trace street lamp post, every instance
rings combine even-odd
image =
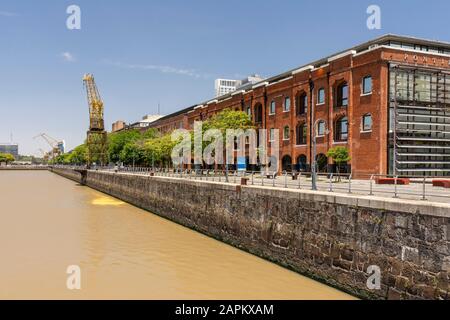
[[[310,122],[312,126],[311,131],[312,135],[311,139],[312,143],[312,151],[311,168],[312,186],[312,190],[317,190],[317,174],[316,169],[317,165],[316,158],[316,143],[317,145],[316,136],[315,110],[314,95],[314,83],[311,79],[309,83],[310,87],[310,95],[311,117],[311,122]]]

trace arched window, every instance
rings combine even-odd
[[[290,156],[289,155],[285,155],[282,159],[282,170],[285,171],[292,171],[292,160]]]
[[[307,144],[307,128],[306,124],[302,123],[303,124],[298,124],[296,128],[296,144],[299,145],[303,145]]]
[[[348,137],[348,121],[347,117],[342,117],[336,121],[335,130],[335,141],[347,141]]]
[[[285,126],[283,129],[283,140],[289,140],[290,138],[290,130],[289,126]]]
[[[296,99],[296,110],[298,115],[306,114],[307,113],[308,99],[306,92],[301,94],[297,94]]]
[[[339,107],[343,106],[344,107],[348,106],[349,94],[348,90],[348,86],[346,82],[345,82],[337,86],[336,106]]]
[[[305,155],[301,154],[303,155],[298,156],[297,161],[297,169],[300,171],[306,171],[307,169],[307,159],[306,155]]]
[[[324,120],[320,120],[317,122],[316,135],[317,136],[324,136],[325,134],[325,122]]]
[[[326,172],[327,170],[328,159],[326,155],[321,153],[316,156],[316,158],[317,168],[318,172]]]
[[[367,114],[362,117],[362,131],[367,132],[372,130],[372,118],[371,114]]]

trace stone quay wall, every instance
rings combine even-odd
[[[394,199],[334,194],[326,192],[314,192],[307,190],[289,190],[280,188],[248,186],[163,177],[156,177],[87,171],[82,182],[90,187],[110,195],[266,259],[362,298],[375,299],[449,299],[450,249],[450,205]],[[369,289],[366,281],[376,275],[367,270],[371,266],[378,266],[381,273],[380,289]],[[55,173],[81,183],[81,174],[68,169],[52,169]]]

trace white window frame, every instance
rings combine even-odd
[[[276,113],[276,104],[275,100],[272,100],[269,106],[269,115],[275,115]],[[272,103],[274,107],[274,111],[272,113]]]
[[[362,78],[361,87],[361,96],[367,96],[372,95],[373,89],[373,79],[371,75],[367,75]],[[371,91],[366,93],[364,91],[364,83],[365,79],[366,79],[369,78],[371,79]]]
[[[316,105],[319,106],[324,105],[326,102],[326,93],[325,88],[319,88],[317,91],[317,101]],[[321,94],[319,94],[322,89],[324,93],[324,101],[322,102],[319,101],[320,95]]]
[[[290,127],[288,126],[284,126],[283,129],[283,141],[289,141],[290,139],[291,134],[290,133]],[[285,133],[287,132],[285,131],[287,127],[288,129],[288,136],[286,139]]]
[[[361,133],[367,133],[372,132],[373,128],[373,119],[372,114],[368,113],[366,114],[364,114],[361,118]],[[371,126],[369,130],[365,130],[364,127],[364,118],[368,116],[370,116],[371,120]]]
[[[275,131],[274,132],[275,128],[270,128],[269,131],[269,142],[274,142],[275,140],[275,133],[274,135]]]
[[[290,112],[291,106],[291,100],[290,96],[286,96],[284,99],[283,106],[283,112],[288,113],[286,112]],[[289,107],[287,110],[286,105],[286,101],[289,100]]]
[[[326,131],[326,122],[323,120],[318,120],[316,126],[316,130],[315,135],[316,133],[316,138],[319,137],[325,137]],[[323,134],[320,134],[319,131],[319,123],[323,123],[324,125],[324,130]]]

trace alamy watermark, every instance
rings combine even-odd
[[[380,290],[381,288],[381,272],[380,267],[375,265],[370,265],[367,270],[367,274],[369,274],[369,276],[367,280],[366,285],[369,290]]]
[[[369,16],[366,23],[368,29],[371,30],[380,30],[381,28],[381,10],[380,6],[376,5],[371,5],[367,8],[366,12]]]
[[[66,285],[69,290],[81,290],[81,268],[77,265],[70,265],[69,267],[68,265],[66,272],[69,276],[67,278]]]
[[[190,164],[199,165],[232,165],[236,164],[236,159],[248,158],[248,164],[253,165],[263,165],[270,171],[278,171],[279,147],[279,129],[273,129],[268,130],[264,129],[257,130],[253,129],[229,129],[224,132],[217,129],[210,129],[203,132],[203,123],[197,120],[194,124],[193,137],[191,131],[184,129],[178,129],[173,132],[171,136],[173,141],[178,141],[172,150],[171,157],[172,161],[175,166],[181,166]]]
[[[81,8],[77,5],[71,5],[67,7],[66,12],[69,15],[66,21],[66,25],[67,29],[72,30],[80,30],[81,28]]]

